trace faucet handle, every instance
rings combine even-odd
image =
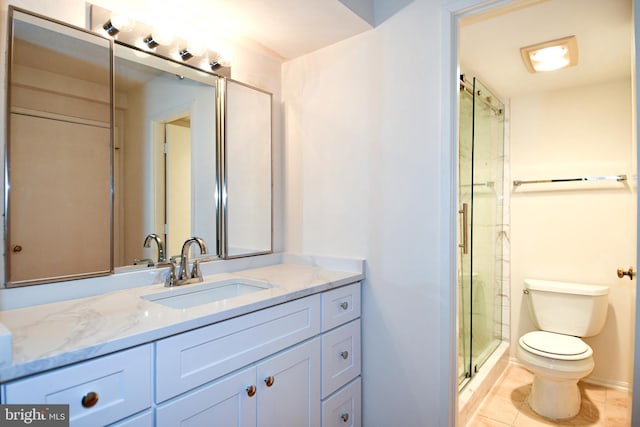
[[[191,278],[197,278],[201,280],[202,280],[202,272],[200,268],[200,261],[196,259],[197,260],[194,260],[192,269],[191,274]]]
[[[141,259],[135,258],[133,262],[133,265],[139,265],[146,264],[148,268],[149,267],[153,267],[155,266],[155,262],[151,259],[147,258]]]
[[[176,271],[177,265],[177,258],[180,258],[180,256],[172,256],[169,261],[170,263],[170,267],[166,282],[165,283],[165,287],[172,287],[177,285],[177,275]]]

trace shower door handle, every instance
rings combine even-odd
[[[463,254],[468,254],[469,250],[468,243],[468,203],[462,203],[462,208],[457,212],[462,215],[462,243],[458,243],[458,247],[462,249]]]

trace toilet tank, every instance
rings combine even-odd
[[[540,330],[581,337],[588,337],[598,334],[602,329],[606,319],[608,304],[608,286],[594,285],[531,279],[524,279],[524,297],[533,321]]]

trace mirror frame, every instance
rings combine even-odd
[[[273,94],[245,83],[228,78],[221,78],[218,90],[219,104],[217,115],[218,129],[217,158],[218,162],[218,176],[217,191],[219,203],[218,226],[218,254],[223,259],[241,258],[269,254],[273,253],[273,227],[274,221],[273,214],[274,210],[273,203]],[[269,249],[230,255],[228,243],[228,223],[229,217],[227,201],[228,160],[227,149],[228,140],[227,135],[227,82],[231,82],[269,96],[269,147],[270,161],[269,166],[270,214]]]
[[[114,271],[113,240],[114,199],[113,194],[113,164],[114,132],[113,128],[114,114],[114,67],[113,56],[114,52],[112,40],[94,32],[11,5],[9,4],[7,18],[8,35],[7,40],[7,59],[5,68],[6,76],[5,116],[4,165],[4,247],[5,251],[4,266],[5,287],[9,288],[23,286],[72,280],[94,277],[111,275]],[[45,24],[56,26],[84,35],[88,38],[104,40],[109,58],[109,146],[110,153],[109,178],[109,200],[110,210],[109,214],[110,240],[109,268],[105,270],[32,279],[11,281],[11,261],[9,256],[11,239],[10,225],[11,221],[9,213],[9,199],[11,188],[9,174],[10,145],[11,137],[11,88],[14,51],[14,27],[15,19],[21,15],[37,20],[41,20]]]

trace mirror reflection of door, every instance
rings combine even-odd
[[[191,151],[189,118],[187,117],[165,124],[165,131],[166,142],[165,149],[165,171],[166,183],[165,188],[166,224],[165,228],[166,236],[167,253],[175,255],[181,252],[182,243],[192,235],[191,218]]]
[[[7,287],[109,274],[113,266],[111,255],[111,124],[110,95],[112,91],[110,73],[111,50],[109,41],[81,29],[50,21],[11,7],[9,11],[12,32],[9,44],[9,73],[7,117],[8,132],[6,165],[8,194],[7,208],[5,273]]]

